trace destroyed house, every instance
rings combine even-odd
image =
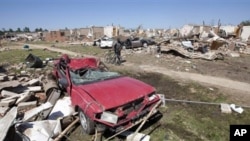
[[[61,30],[57,31],[50,31],[46,33],[45,34],[45,40],[48,41],[54,41],[63,42],[67,40],[65,39],[67,39],[65,35],[65,31]]]

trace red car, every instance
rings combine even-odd
[[[72,103],[79,112],[80,121],[84,131],[88,134],[93,134],[96,127],[99,130],[111,129],[116,132],[129,127],[139,120],[146,116],[155,105],[161,101],[158,95],[156,95],[155,88],[143,82],[129,77],[123,76],[116,72],[112,72],[106,71],[100,68],[98,59],[89,57],[87,58],[72,58],[70,59],[67,55],[63,55],[60,59],[55,61],[55,65],[53,73],[57,80],[60,88],[66,90],[71,97]]]

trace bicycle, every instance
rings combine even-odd
[[[113,64],[117,63],[118,60],[117,59],[116,55],[113,50],[109,50],[109,51],[105,53],[104,60],[105,58],[104,62],[107,63]]]

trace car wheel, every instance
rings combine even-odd
[[[94,124],[95,126],[94,122],[95,121],[93,121],[86,115],[85,114],[80,108],[79,110],[79,117],[80,121],[83,131],[87,134],[93,134],[95,130]]]
[[[143,44],[143,47],[147,47],[148,45],[145,41]]]

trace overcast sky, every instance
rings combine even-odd
[[[202,24],[203,20],[207,25],[216,24],[220,18],[222,24],[231,24],[236,25],[245,20],[250,20],[250,0],[0,0],[0,30],[12,28],[14,31],[19,27],[22,29],[28,26],[32,31],[36,28],[41,28],[51,30],[69,28],[79,28],[94,25],[98,26],[115,25],[120,25],[129,28],[135,28],[141,24],[145,28],[178,28],[186,24],[192,23],[193,24]]]

